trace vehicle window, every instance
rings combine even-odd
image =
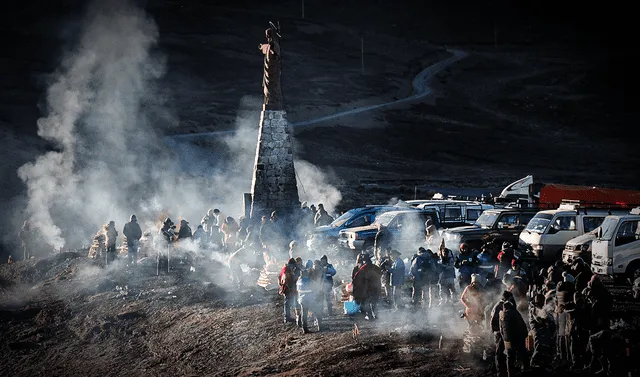
[[[604,217],[585,217],[587,216],[583,217],[583,224],[584,232],[587,233],[591,231],[600,226],[602,222],[604,219]]]
[[[353,209],[346,212],[332,222],[330,225],[331,226],[335,228],[339,227],[346,223],[347,221],[353,217],[356,211]]]
[[[364,226],[369,224],[368,217],[368,215],[363,215],[353,219],[350,223],[347,223],[347,226],[350,227],[357,227]]]
[[[444,219],[449,221],[454,220],[461,220],[462,218],[462,211],[461,207],[457,206],[445,206],[444,210]]]
[[[498,222],[502,222],[503,224],[503,228],[512,229],[516,228],[518,225],[518,214],[503,214],[500,218]]]
[[[554,221],[554,226],[557,231],[571,231],[576,230],[576,216],[558,216]]]
[[[394,228],[398,227],[399,224],[402,224],[404,216],[402,215],[398,215],[394,217],[388,225],[389,228]]]
[[[618,231],[616,235],[615,246],[619,246],[627,244],[635,241],[640,239],[640,230],[638,229],[639,221],[626,221],[621,224]]]
[[[526,227],[531,220],[535,215],[534,213],[521,213],[519,219],[519,224],[522,228]]]
[[[482,212],[482,210],[478,209],[473,209],[467,208],[467,213],[466,220],[470,221],[474,221],[477,220]]]

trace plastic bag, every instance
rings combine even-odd
[[[344,314],[349,315],[353,315],[359,312],[360,310],[360,305],[358,304],[354,301],[346,301],[342,304],[344,304]]]

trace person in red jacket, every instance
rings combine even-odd
[[[279,275],[279,293],[284,296],[284,323],[292,323],[296,321],[294,317],[291,314],[291,307],[296,307],[297,297],[297,290],[296,285],[299,274],[299,270],[295,259],[291,258],[283,267]]]

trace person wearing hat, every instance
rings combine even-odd
[[[520,361],[523,369],[527,369],[529,365],[529,359],[526,348],[526,338],[528,335],[528,330],[525,322],[521,315],[517,310],[513,302],[507,301],[503,305],[503,309],[499,315],[500,330],[506,353],[507,376],[510,377],[516,375],[515,365],[516,359]]]
[[[390,276],[389,280],[391,289],[391,301],[394,308],[398,310],[398,300],[401,294],[405,279],[405,265],[401,257],[401,253],[396,250],[391,250],[390,255],[392,262],[391,266],[389,269]]]
[[[510,291],[503,291],[501,298],[492,308],[488,327],[493,331],[495,346],[495,364],[498,377],[506,376],[506,367],[507,369],[504,344],[500,330],[500,319],[499,315],[503,311],[505,302],[510,301],[515,307],[515,300]]]
[[[131,215],[129,223],[126,223],[123,229],[123,234],[126,238],[127,242],[128,260],[130,265],[137,265],[137,253],[138,249],[139,241],[142,236],[142,231],[135,215]]]
[[[178,236],[177,238],[178,240],[182,240],[193,237],[192,236],[192,231],[188,224],[189,224],[186,220],[182,219],[180,222],[180,228],[178,232]]]
[[[332,317],[333,313],[333,304],[332,296],[333,282],[333,276],[337,273],[333,265],[328,263],[328,258],[325,254],[320,258],[319,265],[321,269],[322,281],[322,288],[321,292],[323,297],[322,298],[326,304],[327,308],[327,315]]]
[[[537,293],[534,297],[529,306],[529,323],[531,330],[530,332],[533,338],[533,346],[529,349],[534,351],[531,358],[531,366],[541,368],[547,367],[553,362],[554,354],[554,341],[556,329],[556,324],[552,312],[544,307],[545,303],[545,298],[543,294]]]
[[[513,250],[508,242],[504,242],[502,245],[501,250],[497,256],[498,262],[496,266],[496,278],[500,279],[504,279],[504,274],[512,268],[512,261],[515,256],[514,250]]]
[[[433,264],[433,260],[427,252],[425,248],[419,246],[418,253],[412,261],[410,269],[410,275],[413,279],[412,299],[412,303],[415,307],[420,304],[424,304],[424,299],[429,299],[429,303],[426,304],[430,307],[430,298],[429,291],[426,291],[428,287],[428,283],[431,275],[435,274],[435,267]],[[429,297],[424,297],[426,293]]]

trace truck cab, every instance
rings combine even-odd
[[[472,248],[479,249],[484,243],[493,242],[500,245],[504,242],[508,242],[515,246],[517,243],[519,234],[523,230],[530,220],[536,214],[537,210],[528,208],[510,207],[485,210],[474,223],[473,225],[446,229],[442,233],[446,246],[450,249],[456,251],[459,249],[459,245],[464,242]]]
[[[592,271],[596,274],[613,276],[611,277],[624,279],[632,278],[637,270],[640,270],[640,208],[634,208],[629,215],[619,215],[607,216],[601,225],[601,229],[592,244]]]
[[[602,209],[581,208],[578,204],[561,204],[557,209],[540,211],[533,217],[525,229],[519,235],[519,247],[525,249],[530,249],[535,259],[548,263],[552,263],[562,258],[562,254],[568,241],[591,231],[600,225],[610,210]],[[627,213],[623,209],[619,213]]]

